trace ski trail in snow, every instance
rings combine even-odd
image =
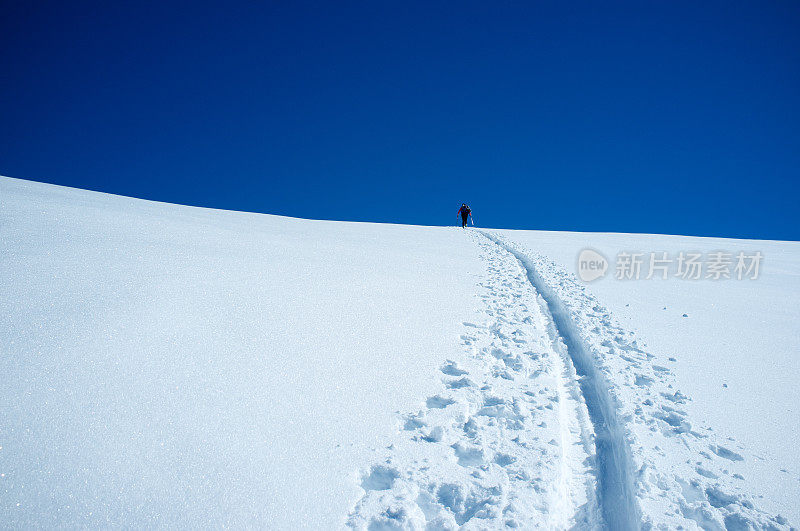
[[[478,246],[488,269],[481,283],[482,322],[466,323],[461,339],[465,355],[459,360],[450,360],[441,367],[442,390],[425,400],[421,410],[402,416],[396,440],[386,449],[385,458],[362,472],[361,483],[364,493],[351,512],[347,524],[356,529],[460,529],[512,527],[556,529],[601,527],[603,523],[599,505],[593,427],[568,353],[546,304],[528,280],[526,270],[512,254],[472,230],[468,233]]]
[[[584,455],[593,456],[595,452],[593,428],[589,419],[586,405],[581,395],[577,377],[574,367],[568,357],[565,345],[555,333],[555,326],[550,315],[543,311],[541,315],[548,331],[554,350],[561,355],[554,358],[557,368],[557,372],[563,376],[556,381],[556,387],[559,398],[559,424],[562,428],[561,433],[562,438],[560,446],[562,453],[560,480],[559,487],[559,500],[565,504],[570,498],[570,482],[579,480],[570,464],[577,459],[571,439],[575,435],[579,436],[583,449]],[[589,492],[588,497],[596,497],[594,490],[597,479],[596,463],[592,460],[594,473],[584,478],[586,488]],[[546,302],[537,294],[537,300],[542,310],[546,309]]]
[[[357,529],[493,529],[497,528],[590,529],[792,529],[785,518],[758,510],[741,474],[728,469],[747,459],[709,429],[694,427],[682,405],[690,399],[675,389],[669,369],[653,363],[632,334],[613,321],[611,314],[568,273],[542,256],[488,231],[465,231],[463,236],[474,240],[487,267],[478,286],[481,318],[465,324],[461,337],[462,355],[441,365],[441,389],[429,397],[420,397],[420,410],[401,415],[398,432],[380,459],[361,471],[362,497],[354,504],[346,524]]]
[[[756,506],[759,495],[750,491],[743,473],[747,473],[745,448],[733,439],[716,434],[710,426],[699,426],[691,419],[685,406],[691,399],[676,389],[677,382],[668,367],[652,362],[656,358],[645,351],[633,332],[624,329],[572,274],[543,256],[490,231],[480,231],[501,252],[514,257],[525,271],[529,285],[542,296],[542,312],[550,321],[554,349],[562,354],[568,371],[572,368],[577,373],[562,380],[567,385],[578,381],[580,401],[585,401],[595,436],[591,454],[596,456],[597,486],[596,494],[606,527],[613,529],[756,529],[794,529],[784,516],[764,512]],[[738,451],[729,449],[733,443]]]
[[[506,245],[502,240],[487,232],[480,231],[485,237],[516,258],[525,270],[529,282],[545,301],[554,326],[553,334],[562,339],[567,353],[579,377],[580,386],[596,436],[595,442],[598,471],[598,497],[606,524],[613,529],[637,529],[641,527],[641,514],[636,499],[632,464],[623,429],[617,417],[615,405],[607,390],[607,385],[592,360],[592,356],[575,331],[568,313],[559,299],[549,290],[525,255]]]

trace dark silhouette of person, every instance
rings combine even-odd
[[[463,202],[461,206],[457,213],[461,216],[462,222],[462,228],[466,227],[468,222],[468,218],[471,218],[471,210],[469,206],[464,203]],[[473,224],[474,226],[474,219]]]

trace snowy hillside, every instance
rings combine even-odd
[[[800,244],[640,235],[597,235],[313,221],[163,204],[0,177],[0,524],[4,527],[132,527],[409,528],[638,528],[651,525],[739,529],[750,527],[786,529],[800,521],[800,462],[792,448],[800,429],[798,382]],[[584,247],[598,248],[609,258],[621,251],[761,251],[765,260],[758,280],[599,280],[586,286],[574,276],[577,253]]]

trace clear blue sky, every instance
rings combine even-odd
[[[4,0],[0,7],[0,174],[169,202],[315,218],[454,225],[460,202],[470,202],[479,225],[514,228],[668,233],[799,240],[798,183],[800,176],[800,3],[792,0],[739,2],[231,2],[62,2]]]

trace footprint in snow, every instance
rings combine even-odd
[[[458,389],[466,387],[471,387],[475,385],[469,378],[463,377],[459,379],[448,383],[447,382],[447,387],[451,389]]]
[[[433,409],[442,409],[456,402],[451,399],[443,397],[436,395],[438,396],[429,397],[426,401],[426,407]]]
[[[403,429],[407,431],[412,431],[426,426],[426,423],[417,415],[410,415],[405,418]]]
[[[452,444],[452,447],[458,460],[458,464],[465,467],[476,466],[482,465],[485,460],[483,449],[479,447],[472,447],[463,445],[460,443]]]
[[[468,371],[459,368],[455,362],[448,360],[445,364],[440,370],[445,374],[451,376],[460,376],[464,375],[468,373]]]
[[[399,477],[399,473],[396,469],[381,465],[371,467],[370,473],[365,475],[362,479],[362,487],[366,490],[388,490],[392,488],[395,480]]]
[[[744,458],[739,454],[722,446],[718,445],[711,445],[710,448],[715,454],[726,459],[733,461],[744,461]]]
[[[494,461],[495,463],[502,467],[505,467],[509,465],[514,463],[517,459],[513,456],[508,454],[499,453],[495,456]]]
[[[421,437],[424,441],[433,443],[440,442],[444,439],[445,431],[441,426],[437,426],[432,429],[425,435]]]
[[[718,479],[719,477],[717,474],[700,466],[697,466],[695,470],[700,475],[710,479]]]

